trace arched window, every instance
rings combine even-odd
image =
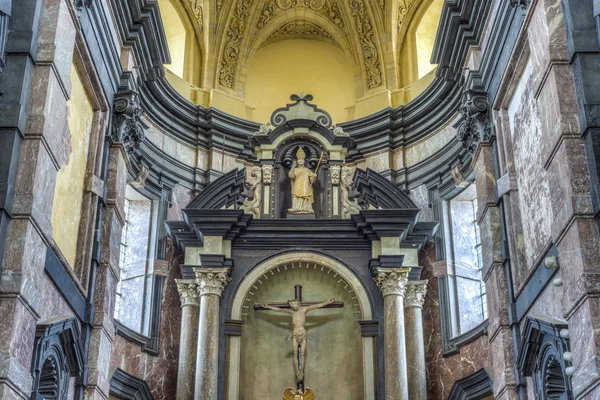
[[[158,323],[164,278],[154,273],[154,264],[156,249],[156,231],[158,224],[158,200],[153,200],[141,194],[129,185],[126,190],[125,207],[125,222],[123,226],[121,239],[119,264],[120,274],[117,286],[114,316],[118,332],[135,341],[151,352],[155,351],[158,339]]]

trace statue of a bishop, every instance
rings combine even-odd
[[[296,154],[297,159],[288,175],[291,181],[292,203],[292,208],[288,209],[288,213],[314,213],[313,206],[314,201],[313,188],[312,186],[316,180],[316,174],[306,167],[305,164],[306,155],[301,146]]]

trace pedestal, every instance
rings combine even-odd
[[[312,219],[312,220],[316,219],[316,217],[315,213],[287,213],[286,218],[286,219],[303,220],[307,220]]]

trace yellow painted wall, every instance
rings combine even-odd
[[[68,110],[68,126],[71,137],[71,153],[67,164],[58,171],[51,220],[53,231],[53,238],[68,262],[73,268],[76,258],[78,234],[80,224],[85,175],[90,135],[94,114],[92,107],[83,87],[82,81],[73,64],[71,70],[70,79],[72,86],[72,92],[71,99],[67,102]]]
[[[167,64],[168,69],[182,79],[184,76],[185,57],[186,45],[186,30],[181,20],[177,11],[171,3],[170,0],[159,0],[159,5],[171,58],[171,64]]]
[[[419,78],[422,78],[434,69],[436,65],[430,62],[437,31],[441,16],[444,0],[434,0],[420,22],[416,32],[417,57],[418,63],[418,74]]]
[[[265,46],[255,54],[249,67],[246,85],[246,106],[253,108],[252,119],[256,121],[267,122],[274,110],[288,103],[290,94],[309,93],[315,95],[314,103],[331,114],[334,122],[347,121],[346,108],[353,106],[355,102],[355,89],[354,72],[351,61],[340,49],[333,45],[319,41],[295,39],[281,41]]]

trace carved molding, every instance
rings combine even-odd
[[[323,37],[329,39],[334,39],[327,30],[313,23],[305,21],[293,21],[281,27],[274,32],[267,38],[266,42],[272,42],[277,40],[280,38],[301,37],[312,36]]]
[[[395,295],[404,296],[407,286],[409,269],[399,268],[401,269],[391,268],[378,268],[376,276],[373,278],[379,289],[382,293],[383,298],[389,295]]]
[[[341,183],[340,187],[342,203],[342,219],[349,219],[352,214],[358,214],[361,209],[356,199],[350,199],[350,191],[353,184],[353,177],[354,173],[352,168],[347,166],[343,166],[341,170]]]
[[[262,189],[263,185],[262,170],[260,166],[253,166],[250,174],[254,181],[252,185],[249,190],[252,195],[245,199],[241,207],[244,212],[251,215],[255,218],[259,218],[261,214],[260,210],[262,205]],[[272,165],[271,168],[272,171]]]
[[[322,13],[333,23],[340,28],[344,28],[345,25],[337,2],[330,0],[270,0],[264,4],[261,10],[260,16],[257,22],[257,28],[261,29],[268,25],[273,19],[277,13],[277,10],[286,10],[299,7],[311,9]]]
[[[192,20],[193,24],[196,29],[198,36],[202,35],[204,28],[204,12],[202,6],[202,0],[186,0],[187,5],[189,9],[190,19]]]
[[[273,169],[273,165],[269,164],[264,164],[266,165],[262,165],[262,170],[263,184],[270,185],[272,182]]]
[[[415,1],[413,0],[399,0],[398,5],[398,13],[397,17],[398,29],[400,31],[403,23],[405,19],[409,12],[410,7],[412,6]]]
[[[114,142],[122,142],[128,155],[133,155],[134,151],[139,148],[141,143],[145,140],[145,131],[150,127],[143,119],[143,111],[139,103],[139,96],[135,91],[129,90],[115,94],[113,120],[111,136]]]
[[[489,103],[486,91],[475,89],[469,89],[463,93],[463,105],[460,109],[462,120],[458,127],[457,134],[458,139],[466,149],[472,153],[476,151],[481,142],[486,142],[490,140],[492,131],[489,112]]]
[[[219,83],[223,86],[233,89],[235,86],[235,79],[237,67],[240,57],[241,50],[240,46],[245,36],[246,24],[249,17],[249,12],[252,5],[252,0],[238,0],[232,13],[233,14],[227,29],[227,35],[228,39],[224,48],[221,63],[221,68],[219,74]]]
[[[197,282],[199,286],[199,296],[210,295],[216,295],[220,297],[225,287],[231,279],[229,276],[229,268],[194,268]]]
[[[336,185],[336,186],[340,184],[341,166],[337,165],[334,165],[329,167],[330,177],[332,185]]]
[[[296,119],[306,119],[315,121],[320,125],[328,129],[332,126],[332,118],[326,111],[319,109],[316,105],[309,103],[315,98],[310,94],[305,95],[302,93],[299,95],[293,94],[290,98],[294,103],[278,109],[273,112],[270,123],[275,127],[278,127],[285,124],[289,121]]]
[[[356,23],[356,27],[363,55],[367,81],[367,88],[372,89],[382,85],[383,81],[380,65],[380,58],[375,39],[375,34],[374,27],[365,4],[364,0],[351,0],[350,5],[351,13]]]
[[[428,280],[422,280],[420,281],[409,281],[406,290],[404,304],[404,308],[411,307],[417,307],[422,308],[424,303],[425,298],[427,291],[427,286]]]
[[[175,279],[181,303],[181,307],[190,305],[199,306],[200,299],[199,292],[199,285],[195,280]]]

